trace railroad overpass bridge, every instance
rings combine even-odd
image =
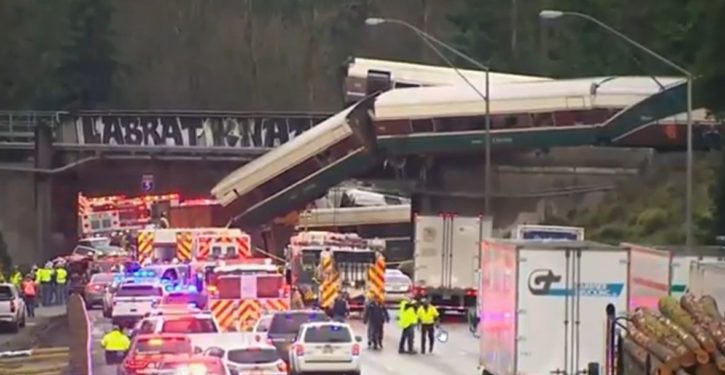
[[[275,112],[127,111],[83,111],[77,113],[55,112],[0,112],[0,205],[3,209],[0,218],[0,230],[12,252],[23,250],[19,262],[37,261],[44,254],[60,253],[68,250],[59,238],[52,238],[51,233],[63,233],[68,238],[77,231],[75,195],[81,191],[88,195],[127,194],[141,193],[141,179],[143,175],[154,175],[155,191],[173,191],[192,196],[207,196],[214,183],[240,165],[299,135],[330,115],[326,113]]]

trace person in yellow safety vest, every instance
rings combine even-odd
[[[417,316],[420,322],[421,328],[421,354],[426,354],[426,339],[428,339],[430,345],[429,348],[429,352],[432,353],[434,344],[435,330],[435,326],[437,325],[439,318],[439,314],[437,308],[431,305],[427,299],[422,299],[422,304],[417,311]]]
[[[20,271],[18,266],[14,266],[10,278],[10,282],[19,288],[23,280],[23,276],[21,272]]]
[[[56,286],[57,289],[56,292],[57,303],[60,305],[65,305],[68,292],[68,273],[62,264],[57,265],[55,270]]]
[[[110,365],[120,363],[123,359],[127,351],[129,350],[131,343],[130,339],[126,336],[120,326],[114,326],[114,328],[102,338],[101,344],[105,352],[105,356],[106,364]]]
[[[399,354],[416,354],[414,347],[414,329],[418,322],[415,303],[411,301],[404,301],[400,303],[399,319],[399,324],[402,330],[401,337],[399,343]],[[405,346],[407,343],[407,351],[405,351]]]
[[[40,294],[41,304],[44,306],[49,306],[51,302],[52,294],[52,287],[51,282],[53,271],[50,264],[46,264],[43,268],[39,268],[36,273],[36,281],[40,286]]]

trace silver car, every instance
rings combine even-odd
[[[17,332],[20,328],[25,326],[27,317],[25,304],[16,287],[10,283],[0,283],[0,323],[8,327],[11,333]]]
[[[98,305],[103,305],[104,297],[108,288],[112,283],[117,274],[114,273],[97,273],[92,276],[85,288],[83,296],[87,307],[92,308]]]
[[[385,303],[397,303],[411,296],[413,287],[413,282],[408,276],[397,270],[386,270],[385,277]]]

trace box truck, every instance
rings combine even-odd
[[[648,248],[613,246],[586,241],[557,242],[547,241],[484,240],[482,245],[479,326],[479,374],[511,375],[568,374],[584,373],[606,363],[606,307],[611,303],[620,314],[641,304],[649,304],[668,293],[670,257],[668,252]],[[638,280],[636,289],[631,286],[634,279]]]
[[[466,312],[469,307],[476,307],[478,267],[480,263],[480,245],[482,240],[491,236],[492,230],[492,219],[485,217],[475,217],[451,215],[414,215],[414,222],[414,295],[419,298],[424,297],[443,312]]]
[[[673,258],[672,265],[671,295],[679,299],[685,292],[690,281],[691,264],[702,261],[708,263],[720,263],[725,264],[725,251],[720,247],[698,247],[688,251],[680,247],[661,247],[662,249],[671,250]]]

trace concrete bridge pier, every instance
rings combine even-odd
[[[35,173],[34,183],[35,197],[35,249],[33,258],[37,261],[44,261],[50,247],[50,239],[52,208],[52,198],[53,178],[51,174],[47,173]],[[35,167],[39,170],[50,170],[53,166],[53,136],[51,127],[45,123],[39,123],[35,130]]]
[[[75,205],[75,193],[58,194],[57,188],[62,187],[63,192],[73,190],[64,176],[53,174],[54,160],[53,132],[52,123],[40,120],[34,128],[34,148],[31,161],[6,164],[0,167],[0,230],[12,261],[17,265],[28,265],[45,261],[54,256],[66,253],[68,249],[54,241],[54,233],[65,224],[67,216],[58,215],[58,206]]]

